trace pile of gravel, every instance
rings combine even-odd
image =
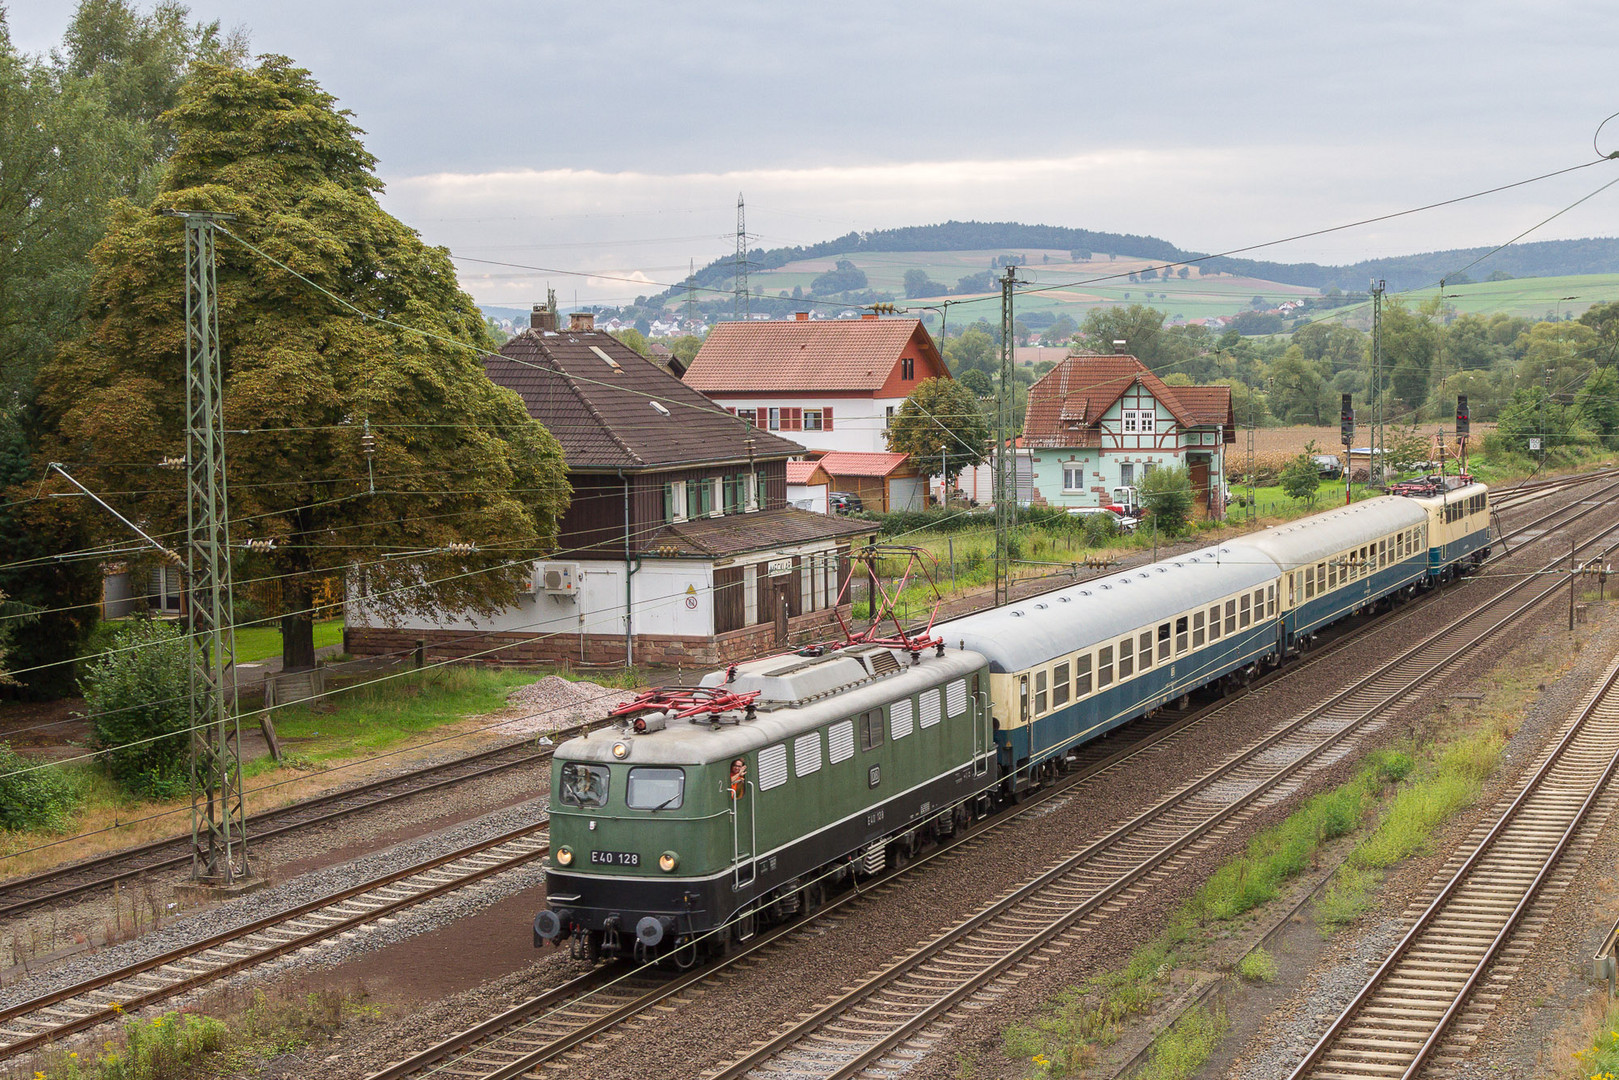
[[[512,691],[508,696],[510,706],[528,713],[490,729],[501,734],[524,734],[550,731],[602,716],[610,709],[633,698],[633,693],[619,689],[606,688],[589,681],[571,681],[556,675],[551,675]]]

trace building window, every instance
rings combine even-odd
[[[1134,464],[1126,461],[1120,464],[1120,479],[1121,485],[1129,486],[1134,483]]]
[[[1123,414],[1123,432],[1128,433],[1151,434],[1155,432],[1156,415],[1154,410],[1124,409]]]
[[[1063,487],[1065,491],[1083,491],[1085,482],[1085,465],[1081,463],[1072,463],[1063,465]]]
[[[891,427],[895,411],[894,406],[887,406],[885,412],[885,429]]]
[[[738,417],[753,426],[757,426],[757,410],[752,408],[740,408],[735,412]]]
[[[911,380],[915,378],[915,363],[914,358],[906,357],[901,359],[901,371],[902,379],[907,380]]]
[[[776,407],[770,407],[767,413],[767,429],[774,431],[781,430],[781,409]]]
[[[685,518],[696,519],[707,516],[713,509],[713,485],[703,481],[679,484],[685,488]]]
[[[821,409],[804,409],[802,417],[803,431],[819,431],[823,429]]]
[[[687,485],[683,480],[664,484],[664,521],[669,522],[678,522],[686,520],[687,514]]]
[[[743,512],[744,508],[747,504],[748,494],[747,474],[735,474],[724,477],[723,502],[723,513],[730,514]]]

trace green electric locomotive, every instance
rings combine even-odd
[[[559,745],[553,766],[548,907],[535,919],[535,942],[568,940],[579,957],[628,955],[695,961],[767,923],[817,906],[828,890],[848,879],[877,873],[927,840],[950,834],[987,805],[989,791],[998,780],[984,656],[934,642],[924,650],[870,644],[809,656],[788,653],[711,673],[694,692],[654,692],[619,711],[620,724]]]

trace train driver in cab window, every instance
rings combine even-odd
[[[741,798],[745,788],[747,767],[744,759],[738,758],[731,763],[728,785],[731,798],[736,800]]]
[[[607,768],[570,762],[563,767],[561,779],[561,794],[563,803],[584,807],[601,807],[606,805],[608,780]]]

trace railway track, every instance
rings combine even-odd
[[[506,770],[540,763],[550,758],[551,749],[526,740],[344,789],[253,816],[248,822],[249,834],[256,843]],[[31,875],[0,881],[0,918],[10,917],[158,872],[184,867],[191,862],[191,837],[182,835],[135,846]],[[1612,471],[1540,481],[1528,497],[1537,497],[1568,486],[1612,478]],[[600,720],[572,726],[554,733],[556,742],[593,728]],[[1155,719],[1152,723],[1168,728],[1188,718],[1185,712]],[[1531,524],[1536,526],[1561,511],[1554,511]],[[1066,579],[1052,588],[1062,588],[1072,583]],[[1532,528],[1524,525],[1506,538]],[[1612,494],[1619,486],[1601,493]],[[563,707],[576,710],[577,703]]]
[[[254,843],[285,835],[492,774],[548,761],[553,747],[526,740],[347,788],[250,817],[246,825]],[[29,875],[0,882],[0,920],[12,916],[157,872],[189,866],[192,859],[190,834],[147,843]],[[569,726],[549,735],[556,742],[593,729],[605,721],[598,720]],[[547,711],[575,710],[586,701]]]
[[[971,917],[712,1076],[729,1080],[745,1076],[853,1076],[881,1061],[878,1073],[904,1063],[885,1057],[1005,973],[1037,964],[1043,951],[1063,948],[1176,872],[1178,862],[1238,829],[1246,820],[1297,789],[1310,769],[1330,764],[1348,750],[1346,743],[1410,692],[1557,591],[1530,576],[1479,605],[1474,612],[1166,799],[984,911]],[[371,1076],[370,1080],[394,1080],[421,1075],[491,1080],[542,1074],[582,1044],[713,977],[716,968],[691,973],[636,996],[619,983],[609,999],[597,984],[568,984]],[[1140,744],[1119,752],[1023,809],[1055,810],[1059,800],[1082,797],[1083,784],[1144,749]],[[1013,819],[1003,815],[929,857],[960,853]],[[1152,743],[1213,716],[1229,702],[1221,702],[1189,722],[1154,734]],[[778,940],[775,936],[751,945],[742,955],[752,957]],[[811,924],[802,921],[777,931],[782,937]],[[826,911],[861,898],[848,893]]]
[[[547,820],[542,820],[293,908],[0,1011],[0,1060],[11,1058],[146,1005],[157,1003],[265,962],[311,946],[338,935],[366,931],[407,908],[543,858],[548,850]]]
[[[1555,868],[1595,809],[1613,801],[1603,795],[1619,767],[1619,666],[1617,662],[1561,739],[1359,993],[1291,1075],[1295,1080],[1414,1077],[1429,1063],[1458,1064],[1454,1051],[1446,1061],[1443,1045],[1494,964],[1507,958],[1515,933],[1552,879]]]
[[[1199,848],[1224,835],[1263,806],[1296,789],[1308,767],[1347,750],[1345,742],[1420,685],[1552,595],[1557,588],[1534,588],[1527,579],[1486,603],[1462,621],[1419,644],[1326,702],[988,908],[936,937],[731,1064],[708,1075],[710,1080],[736,1080],[747,1076],[847,1078],[888,1074],[910,1062],[938,1037],[928,1029],[980,995],[994,995],[1003,976],[1031,973],[1045,955],[1074,947],[1116,911],[1139,900]],[[1505,600],[1521,593],[1504,615],[1494,612]]]

